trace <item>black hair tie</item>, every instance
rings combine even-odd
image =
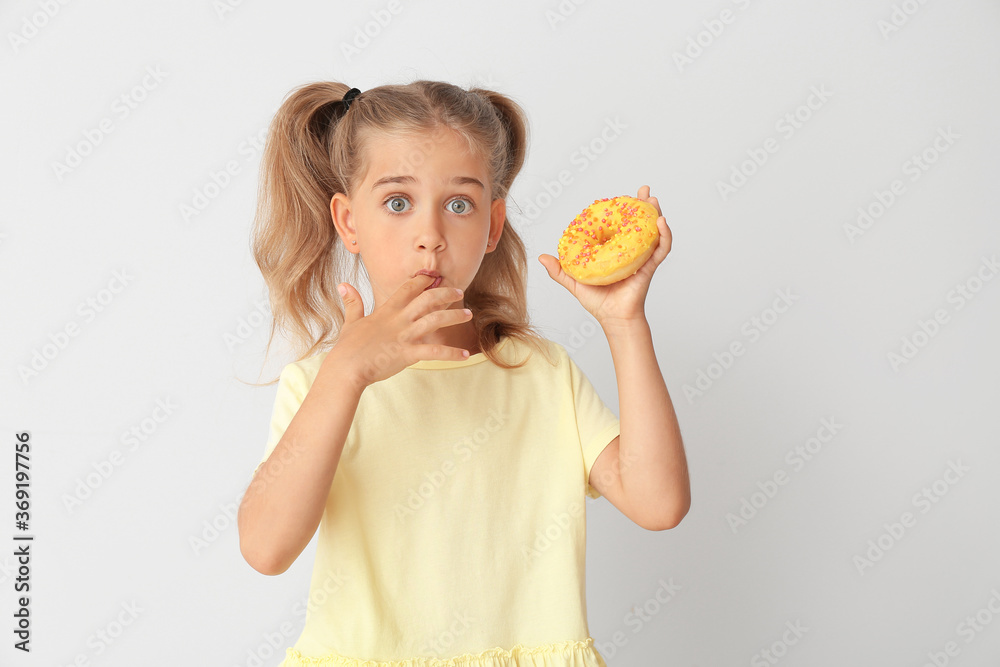
[[[345,105],[345,111],[350,109],[351,102],[362,92],[356,88],[352,88],[348,91],[347,91],[343,97],[343,101]]]

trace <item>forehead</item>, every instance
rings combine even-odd
[[[383,133],[370,137],[365,143],[369,167],[364,182],[369,183],[386,176],[410,176],[423,177],[443,182],[449,180],[455,174],[466,173],[485,178],[486,171],[483,162],[470,148],[464,139],[452,130],[440,129],[432,133],[412,135]]]

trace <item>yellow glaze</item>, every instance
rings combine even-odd
[[[584,284],[603,285],[614,283],[635,273],[651,255],[659,237],[657,222],[659,214],[654,205],[627,195],[612,198],[599,199],[582,211],[567,227],[558,243],[558,258],[563,270],[576,280]]]

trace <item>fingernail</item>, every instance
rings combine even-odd
[[[466,358],[469,357],[469,351],[467,350],[463,350],[462,355],[462,356]]]
[[[345,296],[346,294],[346,288],[342,285],[338,285],[338,291],[341,297]]]

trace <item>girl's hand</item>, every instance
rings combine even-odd
[[[652,276],[657,266],[665,259],[671,248],[672,236],[655,197],[649,197],[649,187],[644,185],[639,188],[637,198],[654,205],[661,215],[657,220],[659,235],[658,243],[650,257],[634,274],[620,281],[607,285],[589,285],[578,282],[563,270],[557,257],[545,253],[538,257],[550,277],[570,291],[602,326],[624,324],[644,317],[644,302]]]
[[[334,348],[338,358],[354,370],[353,378],[361,389],[375,382],[386,379],[419,360],[464,360],[463,349],[444,345],[421,343],[423,336],[437,329],[469,321],[473,316],[462,309],[449,309],[446,305],[463,298],[454,287],[441,287],[424,291],[435,279],[430,276],[419,274],[402,284],[392,296],[368,316],[364,316],[364,305],[360,295],[350,283],[342,283],[348,292],[342,298],[345,308],[345,320]]]

